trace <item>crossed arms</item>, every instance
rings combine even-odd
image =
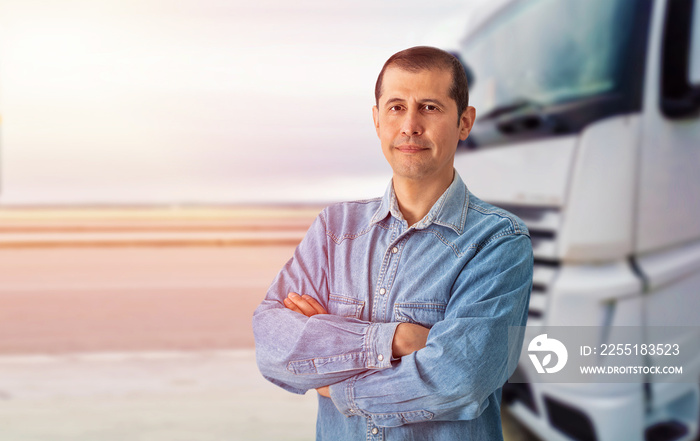
[[[421,349],[425,347],[429,329],[419,325],[410,323],[402,323],[397,326],[392,342],[392,352],[393,358],[399,358]],[[328,314],[321,304],[317,302],[314,298],[308,295],[301,295],[291,292],[283,301],[286,308],[299,313],[307,317],[311,317],[318,314]],[[317,392],[324,397],[330,398],[330,393],[329,386],[316,387]]]
[[[525,326],[532,276],[532,253],[529,237],[524,234],[503,234],[483,245],[468,261],[452,286],[444,317],[425,334],[426,328],[406,323],[378,323],[328,313],[330,274],[324,219],[320,216],[275,280],[253,318],[258,366],[268,380],[291,392],[303,393],[310,389],[320,389],[319,393],[329,395],[338,411],[347,416],[359,415],[371,418],[376,426],[387,427],[431,420],[466,420],[476,418],[490,405],[499,405],[494,395],[512,373],[507,360],[519,357],[522,341],[508,342],[508,326]],[[309,294],[299,297],[289,293]]]

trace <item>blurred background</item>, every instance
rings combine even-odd
[[[371,122],[374,81],[387,56],[409,45],[457,43],[466,15],[464,2],[442,0],[428,7],[420,2],[340,2],[306,1],[291,3],[272,0],[254,2],[194,1],[22,1],[3,1],[2,14],[3,204],[168,204],[315,203],[371,195],[383,190],[389,169],[382,159]]]
[[[471,99],[478,117],[473,133],[459,149],[455,165],[473,193],[520,215],[531,230],[536,261],[529,326],[559,325],[612,326],[697,325],[700,285],[700,181],[696,172],[700,164],[700,8],[695,0],[599,0],[573,3],[561,0],[396,2],[175,0],[171,1],[3,0],[0,6],[0,438],[11,440],[313,440],[316,403],[314,393],[295,397],[262,380],[255,366],[250,317],[269,285],[322,207],[331,202],[381,196],[392,174],[380,151],[371,121],[374,81],[387,57],[413,45],[434,45],[458,54],[469,71]],[[506,440],[682,440],[696,437],[700,412],[698,384],[606,387],[520,384],[504,389],[504,429]],[[688,354],[688,368],[700,371],[700,354]]]

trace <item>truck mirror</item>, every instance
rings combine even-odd
[[[660,95],[661,111],[669,118],[677,119],[697,116],[700,110],[700,7],[694,7],[694,0],[676,0],[668,2],[665,20],[663,40]]]
[[[689,56],[690,57],[688,69],[689,83],[696,88],[700,87],[700,4],[696,1],[693,9],[690,41]]]

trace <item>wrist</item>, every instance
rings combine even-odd
[[[423,348],[426,346],[427,338],[429,333],[429,329],[419,325],[408,323],[401,323],[397,326],[392,345],[392,353],[394,358],[398,358],[410,354]]]
[[[393,337],[392,346],[392,358],[400,358],[406,354],[404,334],[403,330],[405,329],[405,323],[400,323],[397,327]]]

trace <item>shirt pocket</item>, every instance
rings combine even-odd
[[[335,294],[330,294],[328,305],[330,314],[342,317],[348,317],[360,319],[362,314],[365,303],[365,301],[353,298]]]
[[[417,324],[425,327],[430,328],[436,323],[444,319],[446,304],[437,302],[405,302],[394,304],[394,321],[399,322],[403,322]]]

